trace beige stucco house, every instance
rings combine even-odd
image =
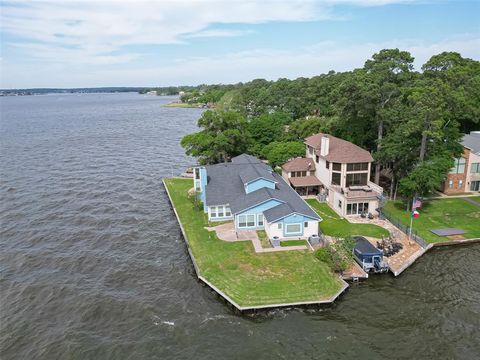
[[[344,216],[359,215],[363,213],[372,213],[376,216],[380,198],[384,189],[370,181],[371,166],[373,159],[369,152],[350,142],[327,134],[318,133],[305,139],[306,151],[306,157],[293,159],[282,166],[282,174],[299,193],[303,195],[310,194],[309,190],[317,186],[316,192],[320,194],[339,215]],[[312,175],[319,181],[315,182],[311,179]],[[290,175],[296,171],[294,178]],[[308,168],[304,170],[307,164]]]

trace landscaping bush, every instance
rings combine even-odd
[[[189,193],[188,196],[189,201],[193,204],[194,208],[194,209],[199,211],[203,210],[203,204],[199,197],[197,193]]]
[[[335,243],[318,249],[315,253],[316,258],[326,264],[330,267],[332,271],[337,272],[343,272],[349,267],[353,260],[353,256],[352,252],[355,245],[355,241],[350,237],[342,239],[337,239]]]

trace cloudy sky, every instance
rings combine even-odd
[[[0,17],[1,45],[0,66],[0,88],[131,86],[159,86],[207,83],[229,83],[259,78],[276,79],[280,77],[295,78],[301,76],[311,76],[332,70],[343,71],[362,66],[366,59],[382,48],[398,47],[409,51],[415,56],[418,67],[432,55],[446,50],[460,52],[463,56],[480,60],[480,1],[414,0],[226,0],[222,1],[198,0],[108,0],[92,1],[88,0],[10,1],[1,0]]]

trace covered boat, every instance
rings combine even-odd
[[[354,248],[353,253],[355,259],[366,272],[384,272],[388,271],[388,266],[383,260],[383,252],[370,243],[366,238],[357,235],[354,239],[356,243]]]

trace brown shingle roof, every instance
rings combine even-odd
[[[322,184],[318,178],[314,176],[307,176],[303,177],[293,177],[289,178],[290,183],[294,186],[296,187],[313,186],[317,186],[322,185]]]
[[[314,159],[298,157],[296,158],[291,160],[285,163],[282,167],[282,169],[288,172],[295,171],[302,171],[315,170],[315,164],[313,160]]]
[[[319,133],[306,138],[304,143],[314,148],[317,155],[330,162],[349,163],[372,162],[373,159],[370,153],[366,150],[348,141],[327,134]],[[329,138],[329,153],[324,157],[320,155],[321,138],[325,135]]]

